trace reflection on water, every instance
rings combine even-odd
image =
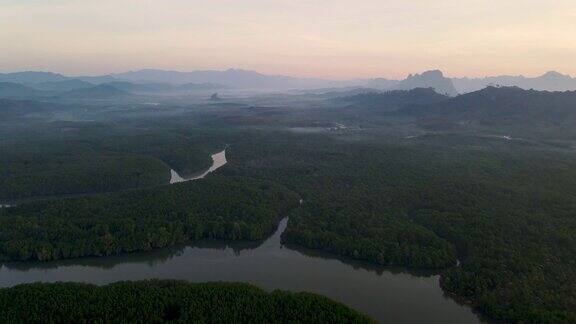
[[[340,256],[319,250],[311,249],[289,243],[285,245],[283,242],[283,247],[300,252],[302,254],[308,257],[325,259],[326,260],[331,260],[335,259],[351,267],[356,270],[360,269],[374,273],[381,276],[385,272],[395,274],[409,274],[418,277],[434,277],[439,275],[439,271],[429,270],[408,269],[403,267],[383,266],[368,262]]]
[[[279,229],[266,241],[255,243],[218,241],[202,242],[135,254],[102,258],[88,258],[40,263],[10,263],[0,266],[0,288],[30,282],[76,281],[103,284],[121,280],[137,280],[153,278],[172,279],[183,279],[196,282],[221,281],[248,282],[269,290],[278,289],[319,293],[344,303],[385,323],[478,323],[479,319],[468,307],[460,305],[444,295],[439,285],[439,276],[428,273],[410,273],[397,269],[383,268],[349,260],[339,260],[329,255],[303,249],[295,250],[281,244],[281,236],[287,225],[288,219],[280,221]]]
[[[204,178],[205,176],[221,167],[227,163],[225,154],[225,150],[212,155],[213,164],[209,169],[198,175],[193,176],[184,178],[179,175],[175,170],[171,169],[171,175],[170,184],[185,182]]]
[[[117,255],[104,257],[87,257],[54,261],[39,262],[35,261],[27,262],[10,262],[0,265],[0,269],[6,268],[12,270],[25,271],[41,269],[47,270],[60,268],[67,266],[80,266],[95,267],[105,269],[110,269],[118,265],[129,262],[153,266],[162,264],[171,259],[181,256],[189,245],[185,244],[179,244],[161,249],[156,249],[151,251]],[[230,250],[238,257],[243,250],[255,249],[263,242],[236,242],[221,240],[216,241],[200,241],[194,242],[194,248],[203,249],[209,249],[224,252]],[[0,278],[0,287],[5,286],[2,276]]]

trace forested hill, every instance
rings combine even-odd
[[[291,293],[280,291],[269,293],[249,284],[215,283],[207,283],[195,284],[182,281],[155,281],[121,282],[100,287],[92,285],[72,283],[28,284],[0,290],[0,322],[5,323],[100,323],[120,322],[131,323],[158,323],[167,322],[190,323],[374,323],[371,319],[339,303],[318,295],[307,293]]]
[[[45,96],[46,94],[39,90],[20,84],[16,83],[4,82],[0,82],[0,98],[29,98]]]
[[[23,116],[28,114],[40,112],[52,109],[56,107],[56,104],[47,103],[43,103],[35,101],[26,100],[6,99],[0,99],[0,121],[9,121],[13,119],[19,118]]]
[[[93,87],[89,88],[77,89],[69,91],[60,95],[60,97],[65,98],[72,98],[95,99],[101,99],[118,98],[131,96],[132,94],[109,85],[100,85]]]
[[[410,75],[405,79],[396,85],[391,89],[404,90],[408,90],[420,87],[427,88],[433,88],[436,92],[450,96],[456,96],[458,93],[451,79],[445,77],[440,70],[433,70],[431,71],[426,71],[421,74]]]
[[[516,87],[488,87],[482,90],[459,96],[443,102],[424,105],[412,105],[403,109],[404,113],[422,117],[440,117],[464,120],[474,120],[486,122],[505,123],[513,121],[537,123],[539,122],[572,123],[576,122],[576,91],[556,92],[526,90]]]
[[[391,111],[399,109],[407,105],[422,105],[433,104],[443,102],[449,99],[447,96],[439,94],[431,88],[417,88],[410,90],[397,90],[385,92],[375,92],[363,93],[350,96],[337,98],[337,101],[354,105],[360,108],[377,108],[382,111]]]

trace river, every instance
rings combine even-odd
[[[213,172],[227,163],[225,153],[225,149],[220,152],[216,153],[211,156],[213,161],[212,166],[208,169],[200,174],[185,178],[180,176],[175,170],[171,169],[171,175],[170,184],[172,184],[190,181],[201,179],[208,175],[208,174]]]

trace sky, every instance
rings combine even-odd
[[[474,77],[505,74],[534,76],[552,70],[576,76],[576,0],[283,0],[0,0],[0,72],[28,70],[53,71],[72,75],[87,74],[102,74],[149,68],[189,71],[196,70],[239,68],[274,74],[335,79],[374,77],[398,78],[430,69],[440,69],[450,76],[469,76]]]

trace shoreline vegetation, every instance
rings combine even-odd
[[[149,281],[119,282],[103,286],[75,283],[40,283],[19,285],[14,287],[0,289],[0,321],[6,323],[27,322],[31,323],[52,322],[133,322],[148,323],[152,322],[205,323],[288,323],[300,322],[311,323],[376,323],[375,321],[344,305],[319,295],[308,293],[293,293],[281,291],[266,292],[252,285],[237,283],[191,283],[183,281],[165,280],[151,280]]]

